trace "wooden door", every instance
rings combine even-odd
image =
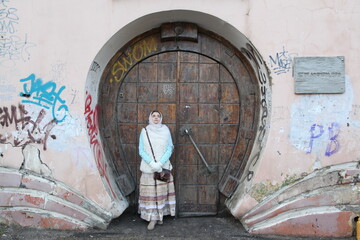
[[[179,70],[179,92],[177,117],[178,123],[177,154],[176,158],[177,168],[178,209],[180,215],[214,215],[224,208],[223,203],[223,198],[220,199],[220,194],[218,188],[218,183],[226,166],[234,147],[239,119],[239,95],[235,83],[223,66],[207,57],[196,54],[186,53],[180,53]],[[191,129],[191,135],[200,152],[203,156],[203,160],[188,135],[184,134],[184,129]]]
[[[259,91],[256,87],[258,81],[242,53],[219,36],[199,28],[193,24],[167,24],[136,37],[116,53],[105,68],[101,79],[99,95],[99,126],[104,152],[116,176],[115,180],[124,197],[126,195],[131,204],[137,204],[137,189],[141,172],[139,168],[141,159],[138,153],[138,140],[141,129],[147,125],[149,113],[156,108],[164,114],[164,124],[168,125],[171,131],[175,147],[175,151],[170,160],[173,163],[177,197],[177,211],[180,216],[207,215],[220,214],[225,208],[224,200],[232,195],[239,183],[254,143],[254,137],[258,127],[259,111]],[[193,141],[184,133],[185,129],[189,130]],[[204,161],[200,156],[199,151],[203,157]],[[210,167],[211,173],[206,166]]]
[[[219,210],[224,208],[217,185],[233,150],[239,123],[239,97],[236,85],[229,74],[222,65],[205,56],[195,53],[177,51],[158,54],[138,64],[128,75],[124,80],[120,90],[118,109],[120,120],[119,128],[121,141],[127,159],[131,159],[132,168],[138,182],[141,173],[137,170],[141,160],[137,153],[138,136],[142,128],[146,125],[149,113],[156,108],[164,114],[164,124],[168,125],[171,130],[175,147],[175,151],[171,159],[174,169],[179,216],[200,215],[216,215]],[[183,133],[185,129],[189,129],[193,144],[188,135]],[[203,155],[203,161],[199,154]]]

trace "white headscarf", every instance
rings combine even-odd
[[[159,112],[160,111],[155,110],[151,112],[149,116],[149,126],[148,124],[147,129],[155,130],[156,132],[156,129],[159,129],[163,127],[162,121],[163,117],[162,118],[162,113]],[[158,112],[160,114],[160,120],[158,124],[155,124],[152,119],[152,115],[154,112]]]
[[[153,143],[154,140],[154,144],[152,145],[155,145],[155,142],[160,142],[165,141],[167,142],[169,138],[172,144],[171,134],[169,129],[166,125],[162,124],[163,117],[162,113],[156,110],[154,111],[152,111],[149,116],[149,125],[147,125],[146,129],[147,129]],[[152,114],[155,112],[159,112],[160,114],[160,120],[158,124],[155,124],[152,119]]]

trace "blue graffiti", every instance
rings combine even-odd
[[[275,57],[269,56],[270,64],[270,65],[273,69],[274,73],[278,75],[281,74],[289,72],[291,68],[292,64],[292,60],[293,56],[297,56],[297,54],[292,53],[288,53],[288,50],[287,52],[283,46],[283,50],[281,52],[277,52]]]
[[[340,145],[337,139],[338,136],[340,131],[339,128],[339,124],[337,123],[332,123],[330,127],[328,127],[329,133],[329,138],[330,142],[327,146],[325,155],[328,156],[330,156],[339,151]]]
[[[22,103],[29,103],[37,105],[45,108],[46,109],[52,109],[53,118],[58,122],[62,122],[67,116],[68,106],[64,103],[67,102],[60,97],[61,94],[65,88],[65,86],[63,86],[56,91],[57,85],[51,81],[44,83],[41,78],[34,79],[36,75],[32,74],[25,78],[20,80],[20,82],[24,82],[23,88],[24,92],[20,93],[20,96],[25,97],[32,100],[22,100]],[[60,104],[59,108],[57,106]]]
[[[5,2],[9,2],[9,0],[0,0],[0,4],[4,7],[8,7],[7,6],[5,3]]]
[[[313,143],[314,139],[319,138],[324,133],[323,126],[315,124],[313,124],[310,129],[310,133],[311,133],[310,139],[309,148],[307,152],[308,154],[312,152]]]
[[[0,9],[0,32],[1,34],[8,33],[15,33],[15,25],[18,24],[19,18],[16,12],[17,12],[17,9],[15,8],[2,8],[4,9]]]
[[[329,157],[339,151],[340,147],[340,145],[337,139],[338,136],[340,131],[339,128],[339,124],[335,122],[334,122],[328,127],[329,135],[329,139],[330,143],[328,143],[326,148],[325,155]],[[312,152],[313,145],[314,139],[320,138],[324,133],[324,129],[323,125],[313,124],[310,129],[310,133],[311,133],[309,145],[308,150],[305,152],[308,154]]]

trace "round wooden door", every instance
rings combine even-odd
[[[118,109],[120,137],[126,156],[131,163],[138,183],[141,174],[138,169],[141,159],[137,152],[138,137],[141,130],[147,124],[149,112],[158,108],[163,114],[164,118],[163,123],[170,127],[175,147],[175,151],[171,159],[174,169],[178,208],[179,216],[192,215],[216,215],[220,209],[224,208],[217,185],[233,150],[238,130],[239,118],[239,95],[234,81],[227,70],[221,65],[208,57],[194,53],[177,51],[162,53],[151,57],[137,64],[124,79],[118,95]],[[129,134],[130,132],[134,133],[136,128],[136,136]]]
[[[141,159],[138,153],[138,140],[141,129],[147,125],[150,112],[156,109],[163,113],[163,123],[170,128],[175,148],[174,152],[170,160],[174,167],[173,171],[177,198],[177,212],[179,216],[215,215],[225,210],[224,200],[235,191],[253,144],[253,138],[257,116],[255,79],[253,74],[249,69],[241,53],[220,37],[186,24],[179,30],[178,25],[171,25],[147,32],[130,42],[114,56],[104,71],[99,93],[100,113],[100,129],[105,153],[112,162],[119,188],[132,204],[137,204],[137,189],[141,173],[139,169]]]

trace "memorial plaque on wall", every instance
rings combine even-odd
[[[300,94],[307,94],[330,93],[345,93],[345,71],[344,56],[337,56],[335,57],[294,57],[293,76],[295,80],[295,93]]]

